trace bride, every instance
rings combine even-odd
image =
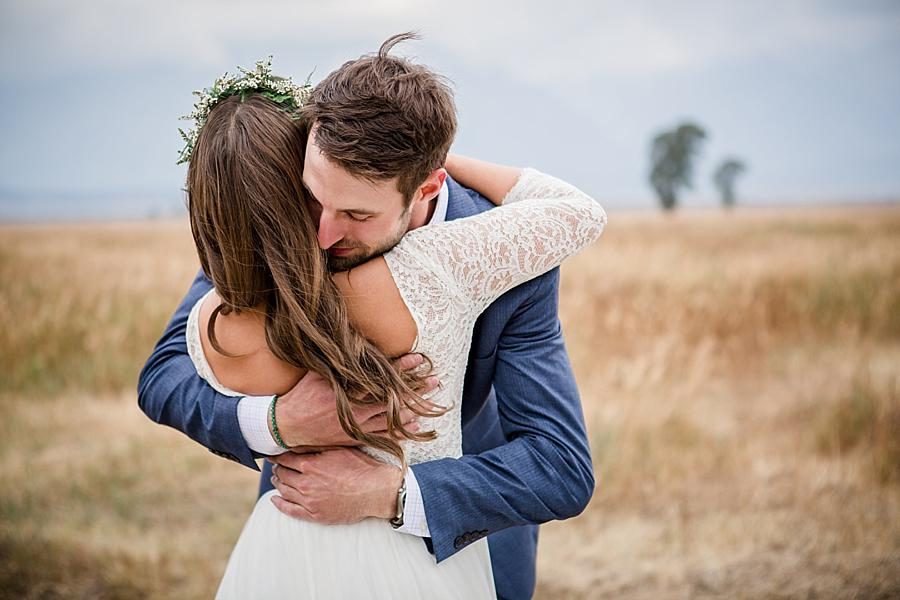
[[[390,251],[346,272],[329,275],[301,175],[306,140],[293,112],[253,89],[242,89],[214,104],[190,148],[187,186],[191,226],[201,264],[215,286],[191,310],[187,332],[189,353],[199,374],[220,392],[230,395],[286,392],[310,369],[335,386],[338,414],[345,431],[375,458],[402,466],[436,458],[461,456],[460,403],[473,326],[480,313],[504,292],[549,270],[599,237],[607,219],[601,207],[579,190],[559,180],[530,169],[519,170],[456,156],[447,157],[447,171],[460,182],[482,193],[500,208],[467,218],[412,230]],[[482,538],[438,565],[420,538],[396,533],[386,519],[367,519],[352,525],[323,525],[287,517],[272,504],[274,490],[260,497],[230,557],[216,598],[296,597],[305,598],[495,598],[487,540]],[[386,435],[365,433],[353,419],[352,405],[381,403],[388,418]],[[391,359],[410,352],[423,354],[431,368],[413,373],[395,372]],[[423,397],[428,376],[438,376],[442,387]],[[418,427],[405,427],[402,412],[418,414]]]

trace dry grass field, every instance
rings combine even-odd
[[[584,402],[598,478],[594,499],[582,517],[542,527],[538,594],[539,598],[900,598],[900,206],[786,210],[688,211],[674,215],[613,213],[602,241],[564,266],[560,312]],[[186,223],[0,226],[0,598],[209,598],[255,497],[256,474],[215,456],[175,431],[154,425],[138,409],[134,392],[138,371],[197,268]]]

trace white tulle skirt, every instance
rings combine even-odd
[[[387,599],[479,599],[496,597],[486,539],[478,540],[438,565],[420,538],[397,532],[384,520],[368,519],[354,525],[321,525],[288,517],[277,510],[269,499],[276,491],[270,491],[259,499],[231,555],[216,597],[220,600],[244,600],[261,598],[285,600],[291,598],[327,599],[360,598]]]

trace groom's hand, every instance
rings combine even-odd
[[[317,373],[309,371],[290,391],[279,397],[276,407],[276,416],[279,432],[286,445],[291,447],[304,446],[353,446],[359,444],[344,432],[337,417],[335,395],[329,383]],[[384,406],[376,404],[364,406],[355,405],[351,409],[355,418],[365,433],[386,434],[387,420]],[[421,354],[407,354],[394,362],[395,369],[404,370],[414,370],[423,363]],[[400,411],[400,417],[407,430],[416,431],[415,414],[405,408]],[[437,387],[439,382],[433,377],[426,381],[426,388],[422,393],[428,393]]]
[[[301,454],[287,453],[270,459],[274,464],[272,481],[281,496],[272,496],[272,502],[283,513],[293,517],[325,524],[354,523],[368,517],[391,518],[395,516],[397,507],[397,493],[404,477],[398,467],[377,461],[355,448],[338,448],[315,454]]]

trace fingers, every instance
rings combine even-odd
[[[303,496],[297,489],[289,485],[275,475],[270,478],[271,482],[281,496],[283,498],[287,501],[296,504],[303,505]]]
[[[419,416],[407,408],[403,408],[400,412],[401,421],[403,428],[412,433],[418,432],[421,428],[417,420]]]
[[[406,371],[413,370],[424,363],[424,358],[421,354],[413,353],[404,355],[394,361],[393,364],[394,368],[401,371]]]
[[[387,418],[387,413],[383,410],[362,424],[361,425],[362,429],[367,432],[382,430],[386,428]],[[400,409],[399,415],[401,423],[405,425],[414,421],[418,416],[408,408],[405,407]]]
[[[361,425],[362,430],[366,433],[375,434],[387,434],[387,418],[386,413],[382,412]],[[400,411],[399,416],[403,427],[409,431],[415,432],[420,430],[420,426],[417,421],[418,417],[411,409],[403,407]]]
[[[273,485],[275,480],[279,481],[297,490],[300,486],[299,478],[302,476],[302,473],[279,465],[275,465],[272,470],[273,476],[272,474]]]
[[[429,376],[424,380],[423,384],[424,388],[421,392],[421,396],[437,389],[440,385],[440,380],[435,376]]]
[[[358,423],[362,424],[371,419],[380,417],[385,414],[385,403],[381,402],[374,402],[370,404],[356,405],[351,408],[352,412]],[[414,392],[415,396],[423,397],[441,387],[441,383],[438,377],[434,376],[430,376],[419,382],[414,388]],[[418,398],[413,399],[418,400]]]
[[[316,452],[286,452],[277,456],[270,456],[268,461],[272,463],[272,473],[277,472],[286,473],[290,472],[295,474],[306,473],[315,470],[316,460],[323,449],[317,449]]]
[[[308,511],[307,505],[309,501],[305,497],[309,491],[309,476],[281,466],[276,464],[272,469],[273,474],[270,479],[272,484],[283,498],[288,502],[302,506]]]
[[[271,501],[279,511],[291,517],[311,521],[315,521],[315,515],[301,505],[296,503],[290,502],[279,496],[274,495],[270,497]]]
[[[432,375],[424,379],[420,379],[413,382],[412,388],[415,396],[421,397],[425,397],[436,389],[440,388],[441,384],[439,379],[436,376]],[[420,398],[412,398],[417,401]]]
[[[401,423],[404,425],[411,423],[416,419],[417,415],[408,408],[404,407],[400,411],[399,415]]]
[[[304,505],[303,493],[299,490],[301,474],[291,469],[276,464],[273,468],[273,476],[269,479],[281,497],[273,496],[272,501],[278,510],[289,516],[311,520],[315,517]]]
[[[383,413],[379,418],[375,418],[371,419],[361,426],[361,429],[366,433],[378,433],[386,430],[386,419]]]
[[[414,371],[426,363],[423,355],[419,354],[407,354],[393,361],[393,366],[399,371]],[[422,388],[418,390],[419,394],[427,394],[440,386],[440,382],[436,376],[430,376],[421,383]]]
[[[403,427],[407,432],[414,433],[421,431],[421,426],[418,421],[414,420],[413,421],[405,422],[403,423]]]
[[[362,426],[369,421],[385,414],[385,405],[380,403],[374,403],[367,405],[357,405],[352,407],[351,410],[358,423]]]
[[[278,466],[284,467],[295,472],[302,473],[305,469],[313,455],[305,453],[286,452],[276,456],[269,457],[269,461]],[[273,466],[273,471],[276,469]]]
[[[374,405],[356,406],[352,408],[353,413],[356,418],[357,422],[365,431],[367,427],[372,428],[373,422],[384,425],[386,417],[385,404],[372,404]]]
[[[366,434],[387,434],[387,417],[384,403],[374,403],[363,405],[356,405],[351,408],[354,417],[361,430]],[[416,353],[411,353],[394,360],[392,364],[396,369],[406,371],[413,371],[426,363],[423,355]],[[418,416],[411,410],[405,407],[400,410],[400,421],[404,429],[410,432],[418,432],[421,428],[417,421]],[[422,396],[430,393],[440,387],[440,380],[435,376],[430,376],[420,381],[416,389],[416,394]]]

